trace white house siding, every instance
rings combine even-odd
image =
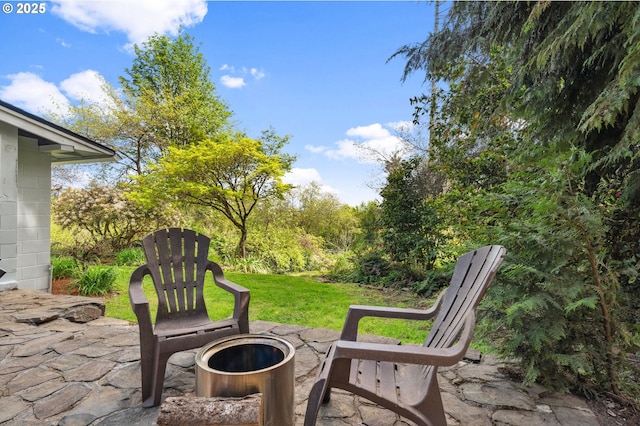
[[[19,149],[18,184],[17,225],[17,256],[19,288],[49,291],[50,286],[50,209],[51,187],[51,162],[49,154],[39,152],[37,140],[20,137]]]
[[[50,287],[50,203],[51,171],[49,154],[38,152],[37,140],[18,136],[18,129],[5,123],[0,123],[0,166],[2,170],[2,180],[0,184],[0,260],[0,265],[7,273],[0,281],[0,289],[15,288],[41,290],[48,291]]]
[[[0,121],[0,176],[0,267],[7,272],[0,280],[0,289],[17,288],[17,281],[18,255],[17,251],[18,231],[17,207],[18,193],[17,179],[18,169],[18,129]]]

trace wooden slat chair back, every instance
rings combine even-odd
[[[248,311],[250,296],[249,290],[225,279],[221,267],[207,259],[210,238],[187,229],[169,228],[156,231],[141,240],[147,263],[134,271],[130,280],[129,297],[138,321],[140,332],[142,398],[144,408],[160,405],[167,360],[173,353],[198,348],[216,339],[230,335],[249,333]],[[231,318],[215,321],[210,320],[204,298],[204,284],[206,271],[212,272],[215,285],[232,294],[234,298],[234,309]],[[142,283],[145,275],[150,275],[155,288],[158,304],[155,324],[152,323],[149,302],[142,288]]]
[[[304,426],[314,426],[322,402],[329,402],[331,388],[340,388],[364,397],[420,425],[436,426],[447,425],[437,380],[437,367],[453,365],[462,359],[471,341],[475,322],[475,311],[501,264],[505,254],[503,246],[485,246],[461,256],[457,263],[449,286],[438,298],[434,306],[428,310],[363,306],[354,305],[350,307],[340,339],[332,345],[318,371],[315,382],[310,392]],[[367,316],[421,320],[434,319],[433,325],[422,346],[367,343],[357,341],[357,332],[359,320]],[[419,368],[419,374],[410,374],[400,380],[398,364],[409,364]]]
[[[198,234],[191,230],[183,230],[175,228],[158,231],[149,235],[142,240],[143,248],[158,298],[158,309],[156,319],[156,328],[166,323],[182,319],[209,319],[204,300],[204,278],[207,267],[210,238],[202,234]]]

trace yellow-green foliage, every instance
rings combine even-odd
[[[294,160],[288,155],[280,152],[288,138],[282,138],[266,131],[260,140],[250,138],[238,132],[232,134],[220,134],[187,146],[169,148],[167,153],[151,171],[148,175],[139,177],[132,193],[133,197],[146,205],[157,203],[159,199],[207,207],[222,213],[240,232],[238,251],[242,257],[246,256],[246,239],[248,231],[247,220],[259,202],[266,199],[281,197],[290,186],[282,182],[282,178]]]
[[[50,236],[51,240],[51,249],[52,255],[67,256],[71,256],[78,260],[84,259],[84,254],[89,247],[93,245],[92,239],[88,231],[80,229],[63,228],[52,219],[51,226],[51,232]]]

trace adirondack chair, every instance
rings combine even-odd
[[[221,267],[207,258],[210,239],[191,230],[176,228],[157,230],[143,239],[142,243],[147,263],[134,271],[130,279],[129,294],[131,305],[139,323],[142,379],[142,404],[144,408],[160,405],[167,362],[173,353],[201,347],[217,338],[237,334],[249,333],[248,309],[250,297],[249,290],[225,279]],[[205,304],[203,292],[206,271],[211,271],[216,285],[234,295],[234,310],[231,318],[214,322],[210,318]],[[152,323],[148,300],[142,289],[143,277],[151,275],[158,299],[155,327]]]
[[[304,425],[309,426],[315,425],[321,403],[329,403],[331,388],[339,388],[361,396],[402,416],[420,425],[436,426],[447,425],[437,380],[437,366],[451,366],[462,359],[471,341],[475,322],[475,310],[503,260],[506,249],[500,246],[488,246],[468,253],[459,258],[449,287],[441,293],[433,307],[427,310],[352,305],[349,309],[340,339],[331,345],[319,370],[309,396]],[[358,324],[360,319],[367,316],[421,320],[436,319],[423,345],[397,345],[357,342]],[[398,364],[409,364],[410,374],[402,374]]]

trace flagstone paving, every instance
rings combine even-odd
[[[0,291],[0,426],[26,425],[154,425],[160,407],[145,409],[141,407],[138,328],[125,321],[103,317],[104,304],[98,299],[69,296],[53,296],[40,292],[20,290]],[[502,373],[503,363],[488,355],[478,362],[464,361],[453,367],[440,369],[439,379],[448,425],[478,426],[491,425],[521,425],[598,426],[598,420],[584,400],[572,395],[550,394],[538,386],[525,388]],[[250,333],[277,335],[289,341],[296,347],[296,425],[302,425],[307,396],[323,353],[338,336],[336,331],[260,321],[250,323]],[[336,390],[330,403],[322,407],[317,424],[321,426],[397,426],[414,424],[361,398]],[[193,395],[195,391],[194,350],[173,355],[168,366],[163,397]],[[392,339],[368,336],[371,341],[393,341]]]

